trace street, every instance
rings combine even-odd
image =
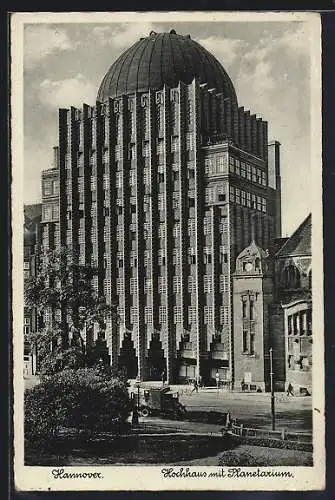
[[[190,394],[189,391],[181,391],[180,400],[186,407],[188,411],[194,411],[198,410],[207,411],[220,411],[225,412],[230,411],[232,418],[236,418],[246,426],[255,427],[271,428],[271,418],[270,393],[237,393],[214,389],[204,390]],[[294,397],[288,396],[284,393],[277,393],[275,406],[276,424],[276,429],[280,429],[285,428],[293,432],[312,432],[312,397]]]
[[[236,418],[246,426],[260,428],[271,428],[271,418],[270,393],[251,393],[229,392],[222,389],[199,389],[198,393],[195,392],[191,393],[193,387],[183,386],[175,386],[171,385],[171,390],[179,393],[181,403],[185,405],[188,411],[220,411],[225,412],[230,411],[232,418]],[[312,432],[312,396],[302,397],[287,396],[286,393],[276,393],[275,398],[276,430],[284,428],[293,432]],[[27,389],[38,383],[37,377],[25,377],[25,383]],[[155,385],[159,388],[162,383],[142,382],[142,387],[151,386]],[[193,431],[198,424],[194,424],[188,423],[187,428]],[[176,426],[176,421],[172,421],[171,426]],[[144,422],[146,418],[140,419]]]

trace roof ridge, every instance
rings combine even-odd
[[[285,250],[285,249],[292,240],[299,232],[303,227],[307,225],[308,222],[311,218],[311,214],[310,212],[300,224],[297,228],[285,242],[281,248],[279,249],[275,255],[275,257],[279,257],[283,250]]]

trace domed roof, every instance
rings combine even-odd
[[[101,102],[110,97],[114,97],[135,92],[143,92],[149,89],[156,90],[162,89],[165,83],[168,87],[176,87],[179,81],[189,85],[195,77],[199,78],[201,83],[207,83],[210,88],[216,88],[218,92],[223,92],[226,98],[230,98],[237,102],[235,91],[229,76],[216,58],[198,43],[191,39],[189,35],[185,36],[177,34],[173,29],[168,33],[159,33],[151,32],[149,36],[138,41],[122,54],[112,65],[103,79],[98,92],[97,100]]]

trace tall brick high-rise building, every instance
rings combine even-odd
[[[268,144],[267,123],[239,105],[232,81],[214,56],[189,37],[177,34],[173,30],[169,33],[151,33],[137,42],[122,54],[109,69],[98,90],[96,105],[59,110],[59,144],[55,151],[55,168],[43,174],[42,242],[47,249],[62,245],[74,248],[80,263],[95,264],[100,269],[94,285],[113,303],[118,305],[120,325],[107,324],[106,341],[112,365],[126,368],[129,377],[138,376],[142,379],[159,379],[164,369],[169,382],[201,376],[203,380],[214,379],[217,372],[227,385],[234,383],[234,363],[232,279],[237,256],[254,239],[260,247],[271,252],[275,239],[281,237],[279,142]],[[50,185],[58,187],[56,192],[48,190]],[[59,200],[59,219],[56,207]]]

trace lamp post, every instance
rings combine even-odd
[[[270,379],[271,399],[271,408],[272,426],[272,430],[275,430],[275,397],[274,393],[273,372],[273,351],[272,346],[269,350],[270,358]]]
[[[138,380],[137,385],[137,407],[139,413],[140,401],[140,383]]]
[[[138,425],[139,423],[139,414],[140,396],[140,380],[138,376],[136,382],[135,386],[137,389],[137,401],[134,405],[132,420],[132,424],[134,425]]]

